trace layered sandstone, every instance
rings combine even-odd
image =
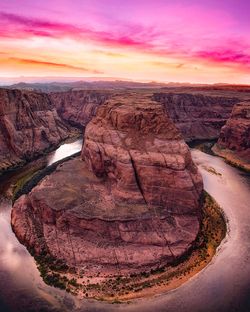
[[[110,94],[109,92],[105,91],[98,91],[92,90],[88,91],[84,90],[76,90],[74,91],[60,92],[54,93],[50,93],[50,97],[52,101],[56,107],[59,115],[63,120],[81,129],[86,126],[95,114],[98,107],[106,101]]]
[[[250,102],[242,102],[235,105],[232,112],[230,117],[225,125],[221,130],[219,139],[216,146],[214,148],[214,152],[224,157],[229,161],[246,169],[250,170]]]
[[[47,94],[16,90],[0,89],[0,172],[1,172],[32,159],[40,155],[45,151],[53,147],[57,146],[60,142],[68,137],[70,132],[70,127],[63,122],[58,115],[56,110]]]
[[[160,102],[164,105],[172,119],[181,132],[186,141],[215,139],[219,137],[220,130],[230,116],[234,104],[240,101],[236,98],[232,98],[215,96],[210,96],[199,94],[177,93],[155,93],[153,97],[155,100]]]
[[[189,212],[192,206],[195,210],[197,206],[194,194],[193,186],[199,185],[200,181],[196,168],[191,159],[190,153],[179,132],[162,107],[149,99],[145,104],[145,99],[134,94],[124,101],[122,97],[111,99],[109,103],[100,107],[97,117],[89,124],[85,137],[85,142],[82,154],[87,163],[90,170],[98,177],[105,177],[110,181],[111,191],[117,203],[125,201],[127,197],[135,203],[145,203],[151,205],[159,205],[163,204],[171,210],[183,212],[187,208]],[[164,199],[165,193],[172,193],[174,204],[172,208],[171,204],[171,195]],[[185,201],[190,197],[190,203],[185,202],[177,204],[178,200],[182,201],[183,196]],[[186,194],[182,193],[186,189]]]
[[[24,195],[17,200],[12,210],[12,224],[18,239],[37,254],[48,253],[89,276],[101,275],[102,276],[128,274],[132,272],[140,272],[168,264],[186,253],[193,245],[199,231],[201,210],[200,203],[203,186],[201,177],[191,158],[190,151],[176,128],[160,104],[137,94],[115,96],[99,108],[97,114],[88,125],[85,132],[85,141],[82,151],[82,158],[76,158],[59,166],[56,171],[42,180],[28,195]]]

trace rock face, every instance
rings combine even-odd
[[[15,90],[0,89],[0,173],[8,169],[25,161],[30,160],[40,155],[46,150],[58,144],[69,136],[70,128],[59,117],[55,108],[46,94],[25,91]]]
[[[85,132],[85,141],[82,151],[82,158],[76,158],[59,166],[56,171],[42,180],[28,195],[24,195],[17,200],[12,210],[12,225],[19,240],[39,254],[44,251],[64,261],[71,267],[82,270],[90,276],[126,275],[135,272],[140,272],[168,264],[188,251],[196,239],[200,224],[200,202],[203,186],[201,177],[191,158],[190,151],[176,128],[160,104],[139,96],[115,96],[99,108],[97,114],[88,125]]]
[[[50,97],[52,101],[56,107],[59,115],[63,120],[70,123],[70,124],[79,128],[82,130],[92,118],[95,114],[98,107],[106,101],[110,94],[109,92],[105,91],[91,91],[79,90],[77,91],[70,91],[66,92],[50,93]]]
[[[122,98],[111,99],[108,104],[100,107],[98,114],[87,127],[82,155],[86,161],[90,170],[98,177],[105,177],[109,181],[114,200],[118,204],[127,199],[132,203],[152,205],[165,205],[169,211],[184,213],[186,209],[196,209],[200,191],[196,197],[196,189],[200,190],[201,180],[193,163],[187,146],[182,139],[180,133],[164,111],[163,107],[154,102],[141,100],[139,94],[127,99],[128,104],[122,102]],[[190,202],[185,201],[190,198]]]
[[[237,164],[249,169],[250,171],[250,102],[243,102],[235,105],[230,117],[225,125],[222,127],[219,139],[214,151],[220,155]]]
[[[166,108],[170,116],[181,132],[186,141],[209,139],[214,139],[219,138],[220,130],[230,116],[230,114],[235,103],[239,101],[237,98],[232,98],[209,96],[205,96],[200,94],[170,93],[156,93],[153,97],[155,100],[161,102]]]

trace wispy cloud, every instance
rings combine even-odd
[[[102,55],[110,57],[115,57],[119,58],[122,57],[126,57],[126,55],[121,53],[116,52],[112,52],[108,51],[95,49],[96,50],[91,51],[91,52]]]
[[[161,31],[157,30],[152,27],[140,25],[124,25],[109,31],[102,31],[92,28],[57,22],[42,19],[30,18],[14,14],[10,14],[5,12],[0,12],[0,25],[2,26],[0,32],[0,38],[15,38],[27,38],[35,36],[41,37],[62,38],[70,38],[82,42],[86,41],[95,42],[106,47],[127,48],[132,49],[141,53],[147,53],[162,56],[170,56],[183,58],[189,60],[200,59],[227,65],[231,63],[248,66],[250,62],[250,43],[238,40],[238,44],[228,48],[228,38],[209,40],[208,34],[202,39],[193,40],[192,35],[192,31],[196,34],[197,30],[191,29],[191,34],[185,34],[185,28],[183,24],[183,31],[184,35],[180,36],[180,29],[173,29],[170,23],[167,28]],[[119,56],[119,54],[111,52],[101,52],[109,56]],[[62,65],[64,66],[70,68],[70,65]],[[179,68],[183,65],[176,65]],[[73,66],[72,69],[78,69]],[[61,66],[60,64],[55,66]]]
[[[156,61],[152,61],[148,63],[155,66],[164,67],[170,68],[168,67],[181,68],[185,66],[185,64],[184,63],[180,63],[168,62]]]
[[[242,51],[237,51],[225,49],[225,50],[220,49],[211,51],[201,51],[196,54],[197,57],[215,62],[222,63],[236,63],[248,66],[250,66],[250,54],[246,53]]]
[[[89,72],[97,74],[99,74],[103,73],[103,72],[96,70],[88,69],[88,68],[71,65],[62,63],[51,62],[33,59],[30,59],[20,58],[11,57],[7,59],[10,60],[8,61],[15,62],[20,64],[31,65],[43,66],[59,68],[70,69],[85,72]]]
[[[172,80],[203,79],[207,81],[221,80],[232,81],[237,76],[240,81],[248,81],[250,70],[250,42],[248,18],[242,24],[242,14],[236,17],[235,12],[236,5],[229,5],[227,0],[217,2],[213,0],[209,2],[205,1],[190,0],[174,1],[169,0],[141,1],[128,0],[124,1],[111,0],[107,1],[99,0],[84,1],[76,0],[69,5],[70,1],[66,0],[43,1],[40,5],[44,10],[28,1],[21,14],[20,5],[24,1],[16,0],[4,5],[0,5],[0,42],[2,52],[7,51],[6,56],[0,52],[1,64],[1,69],[7,76],[10,72],[16,74],[25,72],[32,73],[37,71],[42,74],[58,72],[63,73],[74,72],[79,75],[83,72],[89,72],[98,74],[104,71],[106,75],[143,78],[148,76],[153,79]],[[241,13],[246,10],[237,6]],[[60,11],[53,11],[60,6]]]
[[[100,31],[86,27],[81,27],[69,24],[63,23],[52,22],[45,20],[29,18],[13,14],[2,12],[0,12],[0,20],[4,30],[0,31],[0,37],[16,37],[20,36],[24,38],[32,36],[51,37],[57,38],[68,37],[79,40],[87,40],[99,42],[109,46],[123,46],[148,48],[152,46],[142,37],[143,33],[139,34],[138,27],[131,27],[129,32],[134,33],[134,35],[124,33]],[[140,34],[141,38],[138,38]],[[149,40],[149,33],[148,38]]]

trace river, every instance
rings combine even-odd
[[[25,248],[17,240],[11,229],[10,223],[11,201],[1,196],[0,201],[0,231],[1,235],[0,244],[0,311],[6,312],[11,311],[73,311],[77,312],[84,311],[132,311],[151,312],[155,311],[176,312],[231,312],[235,311],[244,312],[250,311],[250,191],[249,176],[245,175],[240,171],[228,165],[220,158],[205,154],[197,150],[192,150],[192,156],[203,176],[205,189],[213,196],[223,209],[228,220],[228,226],[229,230],[216,255],[208,266],[187,282],[177,289],[153,298],[136,300],[129,304],[110,304],[93,300],[79,300],[64,291],[48,286],[42,281],[34,261]],[[81,139],[73,143],[65,144],[47,157],[47,164],[49,165],[58,160],[73,154],[81,149]],[[222,175],[216,175],[206,170],[209,165]]]

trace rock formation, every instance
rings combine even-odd
[[[0,150],[1,154],[0,161],[0,171],[12,168],[36,157],[45,151],[54,147],[69,135],[72,130],[72,126],[84,129],[88,123],[96,113],[98,107],[110,98],[115,97],[120,92],[115,90],[111,91],[79,90],[46,94],[26,91],[10,90],[1,89],[0,96],[1,100],[0,139]],[[154,94],[150,91],[139,92],[135,90],[135,94],[141,94],[143,98],[152,96],[156,100],[162,103],[168,111],[170,116],[182,133],[186,141],[201,139],[212,139],[218,137],[220,129],[225,123],[230,114],[233,104],[239,101],[235,98],[229,98],[206,96],[197,94],[173,93],[160,93]]]
[[[110,94],[108,91],[91,91],[79,90],[77,91],[70,91],[66,92],[50,93],[50,97],[52,101],[55,105],[57,109],[59,116],[65,121],[70,123],[70,124],[79,128],[82,130],[92,118],[95,114],[98,107],[106,101]]]
[[[45,178],[28,194],[21,197],[16,201],[12,211],[12,225],[18,239],[37,254],[48,253],[80,271],[89,276],[125,275],[134,272],[140,272],[165,265],[186,253],[192,246],[199,231],[201,210],[200,203],[203,186],[201,177],[191,158],[190,151],[176,128],[160,104],[140,95],[127,94],[114,96],[99,108],[97,114],[88,125],[85,132],[85,141],[82,151],[82,156],[59,165],[55,172]]]
[[[42,154],[44,151],[54,147],[69,136],[70,128],[59,117],[55,108],[46,94],[25,91],[15,90],[0,89],[0,173],[21,163],[34,158]]]
[[[177,93],[155,93],[153,97],[155,100],[160,102],[165,106],[168,111],[170,116],[181,132],[186,141],[209,139],[215,139],[219,137],[221,127],[225,124],[231,113],[234,104],[240,101],[236,98],[232,98],[213,96],[207,96],[199,94]]]
[[[219,140],[214,148],[214,152],[224,157],[229,161],[234,164],[246,169],[250,170],[250,102],[243,102],[235,105],[230,117],[227,122],[222,128],[220,134]]]

